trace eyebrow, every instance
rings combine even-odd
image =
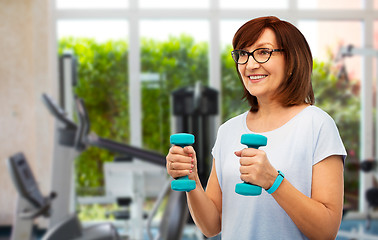
[[[257,48],[264,47],[262,46],[271,45],[269,46],[274,47],[274,45],[268,42],[264,42],[259,44],[255,47]]]
[[[268,45],[272,48],[274,48],[274,45],[272,43],[268,42],[261,42],[263,43],[259,43],[259,44],[255,46],[255,49],[267,47],[265,48],[268,48],[267,44]],[[244,51],[247,47],[244,47],[246,48],[243,48]]]

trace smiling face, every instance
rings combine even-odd
[[[280,52],[273,52],[269,60],[265,63],[259,63],[254,60],[253,57],[249,57],[247,64],[238,65],[238,70],[241,77],[242,77],[243,83],[245,87],[251,95],[256,96],[260,101],[264,99],[269,100],[273,100],[277,89],[284,80],[286,76],[285,67],[285,62],[284,55]],[[267,28],[263,32],[258,40],[252,45],[243,49],[249,52],[251,52],[258,48],[280,49],[281,48],[277,44],[275,33],[271,29]]]
[[[235,63],[236,70],[239,78],[243,85],[244,91],[243,98],[249,102],[251,112],[258,112],[260,105],[264,101],[274,101],[286,107],[305,103],[308,104],[314,104],[314,95],[311,82],[311,76],[313,63],[311,51],[307,42],[303,34],[292,24],[273,16],[268,16],[252,19],[241,26],[235,34],[232,43],[233,51],[232,55],[233,59],[242,62],[246,60],[242,58],[247,54],[236,50],[244,50],[250,53],[259,48],[263,47],[273,49],[282,49],[284,52],[273,52],[270,58],[267,62],[258,64],[250,55],[248,62],[243,65]],[[264,52],[258,59],[260,62],[264,62]],[[241,54],[242,59],[236,58],[240,56],[235,54]]]

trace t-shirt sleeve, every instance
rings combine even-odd
[[[328,157],[334,155],[338,155],[342,156],[343,163],[347,155],[346,151],[341,138],[337,127],[333,119],[327,114],[320,123],[319,128],[316,129],[317,133],[314,134],[315,138],[314,152],[313,161],[313,166]]]

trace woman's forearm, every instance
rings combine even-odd
[[[282,183],[278,190],[274,193],[272,195],[293,221],[302,233],[310,239],[319,239],[323,240],[330,239],[335,239],[340,223],[342,210],[332,206],[328,206],[322,203],[312,199],[304,195],[296,189],[285,179]]]
[[[285,178],[279,188],[272,195],[280,206],[284,209],[302,233],[310,239],[319,239],[323,240],[330,239],[335,239],[341,222],[342,214],[344,191],[343,162],[340,156],[330,156],[313,166],[312,187],[311,198],[306,196],[298,190]]]
[[[193,190],[187,193],[187,197],[188,205],[191,215],[195,223],[206,237],[211,237],[217,235],[221,230],[221,210],[211,198],[211,194],[205,192],[198,178],[196,181],[196,189]]]

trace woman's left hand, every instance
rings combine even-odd
[[[252,184],[260,186],[266,190],[270,188],[273,184],[278,174],[277,170],[271,165],[268,159],[266,154],[263,150],[251,148],[246,148],[239,151],[235,151],[235,155],[240,158],[240,171],[241,175],[240,177],[242,181]]]

